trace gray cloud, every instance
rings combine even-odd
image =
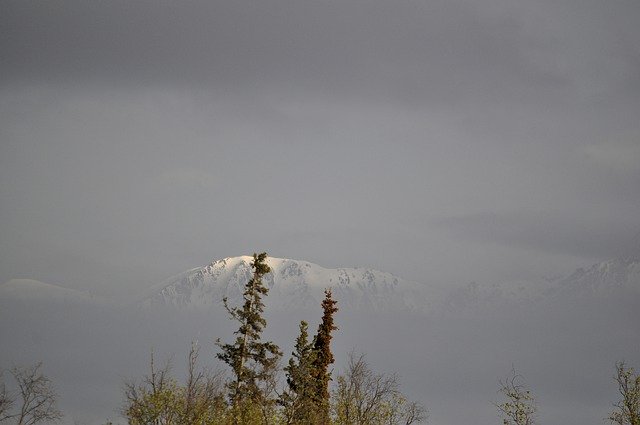
[[[363,265],[389,270],[412,279],[442,281],[474,280],[481,264],[502,258],[500,249],[469,257],[467,267],[459,267],[457,253],[471,250],[436,223],[438,218],[472,216],[492,211],[501,216],[516,211],[553,211],[541,223],[597,222],[602,235],[613,221],[638,227],[640,172],[633,161],[640,132],[636,113],[639,107],[637,5],[628,2],[605,7],[599,3],[470,1],[389,2],[194,2],[187,7],[170,2],[70,2],[47,3],[3,2],[0,83],[1,97],[0,213],[3,235],[0,278],[33,277],[60,282],[103,288],[149,282],[216,258],[266,248],[276,255],[304,258],[330,266]],[[591,257],[610,252],[609,248],[589,251],[580,237],[562,237],[564,268],[559,259],[553,273],[570,271],[577,261],[574,255]],[[523,249],[508,267],[530,270],[557,248],[527,261],[530,251]],[[485,279],[505,278],[496,271]],[[541,249],[555,244],[533,243]]]
[[[637,72],[637,32],[633,30],[638,11],[636,5],[619,3],[615,14],[594,1],[586,8],[583,2],[539,2],[534,4],[493,1],[478,2],[464,1],[399,2],[365,1],[302,3],[284,0],[260,4],[245,2],[194,2],[188,7],[170,2],[108,2],[88,4],[81,2],[54,2],[45,6],[21,2],[4,3],[2,52],[5,63],[3,74],[10,79],[31,79],[76,82],[80,80],[103,81],[113,84],[165,84],[208,85],[222,89],[240,86],[250,91],[272,85],[338,94],[374,95],[388,103],[393,98],[421,103],[434,101],[512,99],[551,97],[558,99],[576,89],[604,93],[634,83]]]
[[[504,245],[510,248],[522,248],[538,251],[575,256],[587,259],[599,259],[633,255],[637,255],[636,249],[637,239],[634,235],[636,222],[630,221],[626,222],[616,221],[602,222],[590,221],[588,216],[565,216],[548,212],[522,212],[518,213],[480,213],[471,215],[445,218],[436,221],[461,239],[483,243]]]
[[[213,259],[265,250],[272,256],[305,259],[328,267],[367,266],[429,284],[534,282],[542,276],[566,275],[576,268],[634,249],[633,237],[640,229],[640,120],[640,5],[637,1],[561,0],[487,0],[193,1],[64,1],[2,1],[0,14],[0,284],[12,278],[31,278],[132,300],[150,284]],[[495,389],[492,382],[516,360],[538,391],[549,422],[585,423],[610,408],[607,367],[630,351],[636,330],[627,323],[636,306],[612,302],[604,310],[597,305],[554,313],[511,311],[414,324],[423,337],[408,341],[404,323],[379,321],[393,340],[380,349],[352,322],[349,331],[386,371],[402,364],[409,389],[428,400],[438,423],[461,423],[481,411],[487,423],[496,418],[487,401]],[[31,319],[28,325],[5,309],[1,341],[21,335],[0,360],[34,359],[51,346],[52,369],[76,374],[64,381],[67,400],[74,400],[75,384],[91,380],[86,359],[98,352],[111,353],[128,319],[110,311],[94,318],[101,341],[91,345],[74,334],[93,336],[94,328],[70,315],[56,321],[29,315],[22,306],[13,306]],[[152,340],[145,325],[139,324],[136,363],[120,351],[112,363],[128,373],[144,363]],[[188,341],[170,340],[159,329],[155,339],[182,348]],[[472,409],[458,412],[452,402],[465,396]],[[117,383],[112,382],[104,396],[116,401]],[[345,336],[338,348],[345,353],[355,342]],[[69,363],[69,340],[78,347]],[[428,371],[414,378],[409,366]],[[45,338],[62,332],[68,339]]]

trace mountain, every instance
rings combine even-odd
[[[564,300],[622,294],[640,296],[640,256],[625,256],[596,263],[586,268],[579,268],[568,276],[549,279],[540,279],[521,282],[509,282],[502,284],[495,283],[488,285],[484,285],[473,282],[467,285],[450,289],[444,298],[442,307],[449,311],[457,311],[471,309],[489,308],[507,304],[515,304],[522,305],[560,298]]]
[[[272,271],[262,279],[269,289],[269,293],[265,300],[266,305],[277,310],[301,309],[319,306],[326,288],[331,288],[334,296],[343,308],[361,309],[375,311],[423,311],[431,304],[422,286],[381,271],[362,268],[348,268],[328,269],[306,261],[270,257],[266,260]],[[192,269],[171,278],[154,288],[142,303],[147,306],[161,305],[185,308],[205,309],[222,307],[222,298],[227,297],[231,305],[239,305],[245,285],[252,275],[251,262],[254,258],[247,256],[240,256],[217,260],[206,266]]]
[[[262,279],[270,291],[264,302],[269,310],[279,311],[318,308],[327,288],[331,288],[335,298],[345,310],[416,312],[458,311],[496,308],[503,305],[527,305],[556,298],[570,299],[621,294],[640,296],[640,260],[636,254],[596,263],[586,268],[580,268],[564,278],[530,280],[521,282],[457,285],[447,289],[414,283],[384,272],[365,268],[345,268],[329,269],[306,261],[268,257],[267,262],[273,271]],[[145,307],[168,306],[185,310],[223,309],[222,300],[226,296],[232,306],[240,304],[245,284],[252,278],[251,256],[239,256],[217,260],[205,266],[188,270],[150,288],[140,303]],[[71,305],[83,305],[112,304],[116,301],[97,297],[89,293],[28,279],[14,279],[0,285],[0,303],[28,303],[35,302]]]
[[[621,290],[630,291],[634,293],[640,294],[640,260],[636,257],[630,256],[623,258],[618,258],[602,262],[595,264],[588,268],[579,268],[574,273],[558,282],[558,291],[565,293],[572,293],[600,295],[609,294]]]
[[[24,302],[35,301],[56,302],[73,303],[80,304],[90,302],[98,302],[97,298],[88,293],[51,284],[41,282],[36,280],[24,279],[12,279],[1,285],[0,286],[0,300],[5,302],[18,301]]]

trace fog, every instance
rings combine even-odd
[[[613,378],[615,361],[626,360],[630,365],[639,363],[638,292],[622,292],[610,296],[571,298],[547,298],[533,302],[496,302],[479,307],[439,309],[427,314],[379,313],[340,310],[335,318],[338,326],[333,344],[335,356],[334,377],[344,369],[350,352],[366,354],[366,359],[376,372],[398,373],[403,391],[411,398],[422,402],[430,411],[430,423],[442,425],[495,423],[499,418],[492,403],[498,400],[498,381],[508,376],[513,367],[524,376],[538,403],[540,423],[601,424],[618,394]],[[124,382],[139,379],[147,372],[151,353],[160,365],[170,359],[176,377],[184,375],[187,355],[191,342],[196,341],[201,348],[201,365],[229,372],[215,357],[215,340],[231,341],[236,326],[221,309],[205,312],[165,309],[141,309],[130,306],[71,304],[30,301],[29,306],[4,302],[0,311],[0,332],[3,342],[0,364],[28,364],[43,361],[45,371],[52,379],[60,395],[60,407],[66,414],[65,423],[101,424],[110,419],[117,423],[124,423],[118,411],[122,407]],[[283,362],[288,361],[296,335],[298,320],[308,320],[312,331],[317,327],[321,314],[319,305],[316,311],[269,312],[264,338],[278,343],[285,354]]]
[[[186,4],[168,1],[50,1],[45,4],[10,0],[0,3],[0,283],[23,277],[111,298],[98,308],[1,300],[0,367],[42,360],[61,392],[63,411],[83,421],[99,421],[117,410],[122,378],[141,374],[150,350],[176,357],[176,369],[195,337],[212,353],[211,339],[230,335],[226,318],[166,316],[152,320],[131,306],[152,286],[175,274],[225,257],[267,251],[271,256],[306,260],[327,267],[370,267],[446,291],[469,283],[534,286],[610,258],[640,254],[640,66],[640,3],[633,0],[488,0],[196,1]],[[612,401],[611,376],[615,360],[625,359],[639,367],[637,298],[594,298],[589,301],[536,304],[536,308],[498,307],[426,317],[343,318],[336,348],[341,363],[352,348],[366,352],[374,367],[401,374],[408,390],[431,409],[432,424],[492,423],[496,381],[516,365],[540,397],[541,423],[600,424]],[[281,345],[292,343],[297,320],[270,328]]]
[[[0,281],[26,278],[124,296],[181,271],[216,259],[264,250],[277,257],[305,259],[327,267],[366,266],[391,272],[411,280],[447,284],[501,281],[567,273],[618,252],[639,229],[640,175],[638,45],[638,2],[552,1],[357,1],[303,3],[283,0],[263,3],[207,1],[181,5],[169,2],[49,2],[46,6],[18,1],[3,2],[1,7],[0,153]]]

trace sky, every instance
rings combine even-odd
[[[431,286],[535,284],[615,256],[640,255],[640,4],[637,0],[343,0],[45,1],[5,0],[0,2],[0,284],[15,278],[33,279],[130,301],[168,277],[224,257],[267,251],[272,256],[307,260],[325,267],[370,267]],[[497,382],[515,363],[540,398],[541,423],[601,424],[617,394],[611,378],[614,362],[625,358],[638,369],[637,297],[492,307],[437,319],[339,318],[341,330],[336,336],[336,371],[343,367],[349,349],[364,350],[377,370],[399,373],[408,392],[426,402],[435,425],[494,423]],[[220,320],[165,317],[146,323],[135,312],[43,302],[42,306],[0,299],[0,370],[13,362],[45,362],[69,421],[100,423],[119,406],[122,378],[141,374],[151,346],[180,360],[191,337],[210,342],[233,335]],[[272,328],[278,343],[292,342],[296,323],[288,316]]]
[[[627,252],[640,228],[640,3],[635,0],[460,0],[176,1],[6,1],[0,7],[0,283],[13,278],[29,278],[109,295],[132,296],[167,277],[218,258],[267,251],[271,256],[304,259],[328,267],[371,267],[427,284],[504,283],[568,274],[577,268]]]

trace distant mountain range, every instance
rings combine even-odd
[[[573,274],[559,281],[557,290],[562,291],[577,291],[598,294],[603,294],[612,292],[622,289],[640,293],[640,260],[636,257],[627,257],[625,258],[618,258],[595,264],[588,268],[579,268]]]
[[[565,278],[527,282],[485,285],[473,283],[444,291],[434,287],[405,280],[388,273],[366,268],[346,268],[328,269],[306,261],[269,257],[267,261],[273,271],[262,279],[270,291],[265,300],[266,308],[278,311],[317,308],[323,298],[325,289],[330,288],[343,309],[389,312],[394,311],[425,312],[437,309],[454,310],[487,306],[508,302],[529,302],[557,297],[601,296],[623,292],[640,296],[640,261],[636,255],[597,263],[588,268],[581,268]],[[202,311],[222,308],[222,299],[227,297],[231,305],[240,305],[244,285],[252,277],[251,256],[239,256],[217,260],[205,266],[188,270],[150,288],[139,304],[146,308],[161,306],[186,310]],[[15,300],[25,301],[32,300],[72,303],[108,303],[109,301],[88,293],[27,279],[15,279],[0,285],[0,301]]]
[[[540,279],[536,281],[512,282],[501,284],[482,285],[473,282],[465,286],[452,289],[443,300],[443,309],[454,310],[473,308],[478,308],[507,303],[533,303],[537,301],[571,299],[591,297],[600,297],[624,293],[630,295],[640,296],[640,260],[636,257],[625,257],[612,259],[594,264],[587,268],[579,268],[567,277],[559,277],[551,279]]]
[[[343,307],[348,308],[382,311],[402,310],[415,311],[424,309],[429,303],[424,287],[384,272],[362,268],[346,268],[330,269],[305,261],[268,257],[267,262],[272,271],[263,278],[263,283],[270,289],[265,301],[266,306],[280,310],[301,309],[319,306],[324,296],[324,290],[330,288]],[[215,261],[204,267],[192,269],[169,279],[156,287],[142,303],[146,306],[160,305],[200,309],[221,307],[223,298],[227,298],[232,306],[240,303],[245,284],[252,276],[251,262],[254,258],[247,256],[227,258]]]

